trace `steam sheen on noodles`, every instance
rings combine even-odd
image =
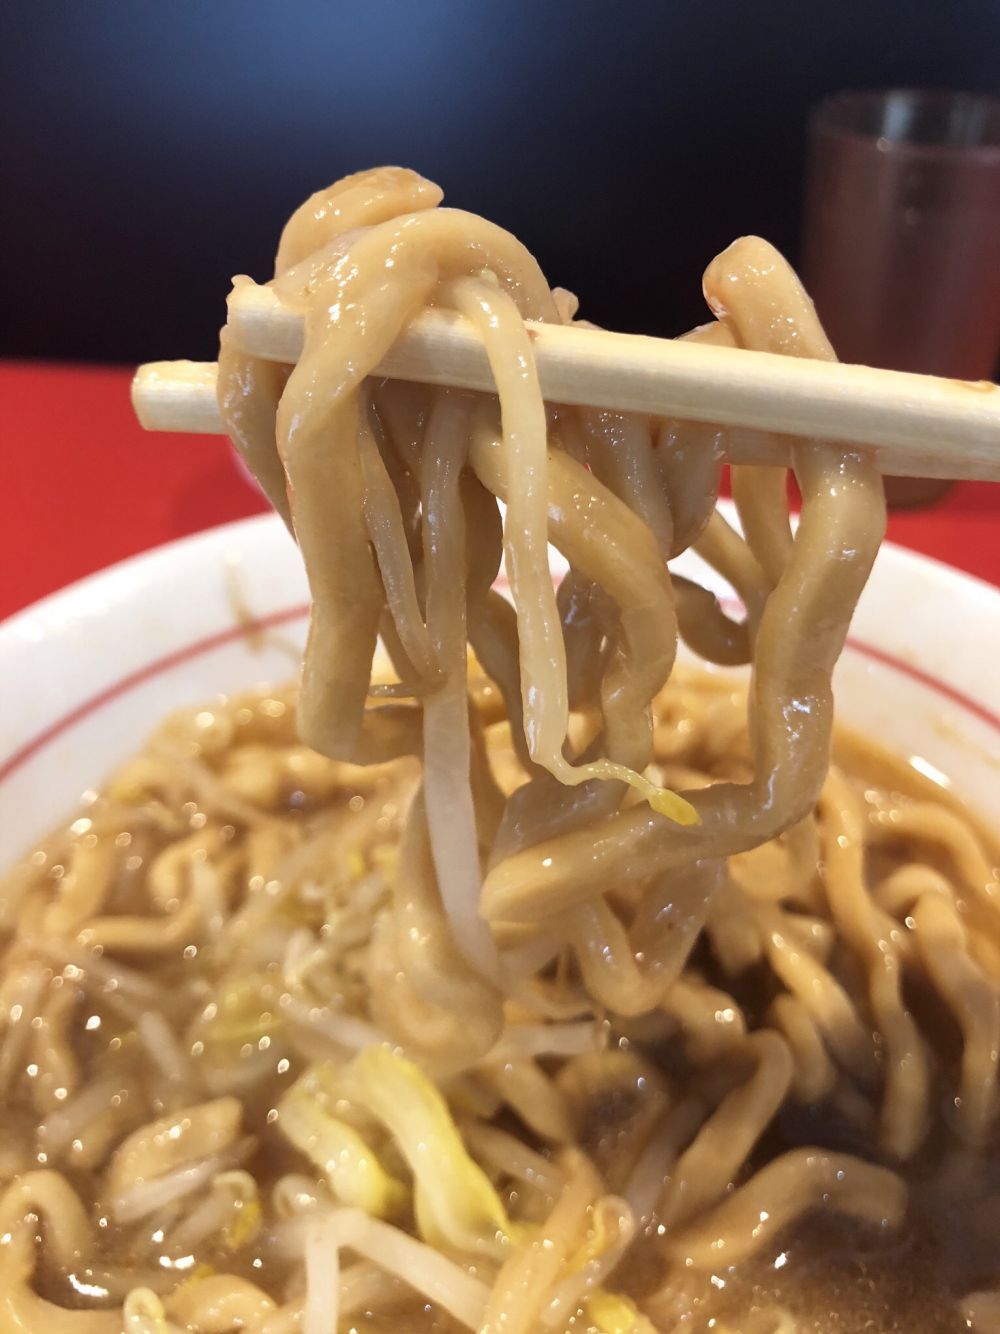
[[[643,1332],[680,1329],[767,1334],[837,1330],[999,1330],[997,1083],[1000,1046],[1000,903],[996,843],[943,790],[832,728],[831,674],[885,527],[880,478],[864,456],[812,439],[793,445],[802,516],[793,535],[783,470],[736,467],[731,483],[744,537],[716,512],[725,430],[543,403],[525,320],[575,321],[576,298],[549,287],[529,253],[501,228],[441,204],[439,189],[408,170],[384,169],[350,177],[304,203],[281,236],[274,288],[305,315],[305,351],[293,369],[250,359],[224,329],[218,379],[226,428],[302,549],[314,605],[300,687],[215,702],[169,719],[136,758],[3,884],[0,989],[0,1329],[80,1332],[422,1330]],[[796,275],[765,241],[743,237],[710,264],[703,285],[714,320],[686,337],[812,359],[834,356]],[[496,397],[378,379],[374,372],[408,321],[433,304],[475,325],[496,378]],[[670,559],[691,546],[735,588],[746,614],[734,618],[705,588],[671,574]],[[558,590],[549,575],[550,542],[569,564]],[[674,663],[679,640],[713,669]],[[494,588],[503,559],[511,599]],[[380,639],[392,670],[372,667]]]

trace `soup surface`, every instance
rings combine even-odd
[[[546,922],[498,931],[508,968],[525,978],[505,1002],[503,1031],[487,1055],[464,1062],[453,1034],[434,1058],[437,1011],[423,1010],[393,961],[391,930],[423,931],[420,886],[429,856],[425,837],[400,834],[420,780],[415,757],[363,768],[322,758],[297,740],[292,689],[217,701],[172,717],[81,811],[3,881],[0,1070],[5,1130],[0,1145],[0,1330],[313,1330],[332,1283],[342,1329],[496,1329],[531,1285],[545,1285],[544,1327],[556,1330],[826,1331],[931,1334],[1000,1329],[1000,1158],[995,1141],[1000,943],[996,846],[948,793],[843,732],[817,810],[776,840],[730,859],[711,883],[690,875],[667,877],[656,902],[630,884],[606,889],[623,929],[547,953]],[[746,693],[732,675],[678,669],[656,702],[654,781],[674,790],[747,779]],[[500,801],[526,780],[495,686],[473,674],[473,739],[489,755]],[[588,1000],[608,950],[619,950],[643,999],[616,1010]],[[596,720],[575,714],[573,740],[582,745]],[[475,1027],[474,997],[450,1022]]]

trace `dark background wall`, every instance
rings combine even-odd
[[[231,273],[267,277],[280,224],[304,195],[349,170],[390,161],[414,166],[444,185],[449,202],[481,211],[517,232],[537,254],[552,280],[583,293],[585,314],[610,326],[669,334],[703,318],[698,276],[707,259],[737,233],[759,231],[795,255],[805,119],[810,104],[837,88],[908,83],[1000,89],[1000,0],[663,0],[659,3],[535,0],[0,0],[0,354],[131,361],[153,357],[211,357]]]

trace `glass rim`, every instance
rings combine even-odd
[[[910,87],[902,86],[882,89],[847,89],[825,97],[810,110],[808,125],[810,135],[848,141],[890,154],[918,156],[938,156],[1000,163],[1000,97],[986,91],[953,89],[945,87]],[[861,127],[857,122],[859,114],[886,106],[894,100],[916,106],[980,106],[995,127],[990,136],[976,143],[942,142],[896,137]]]

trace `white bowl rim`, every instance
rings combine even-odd
[[[0,660],[6,649],[19,647],[27,636],[39,638],[50,628],[77,617],[86,617],[93,607],[117,591],[126,574],[133,583],[154,581],[175,562],[179,554],[216,553],[223,543],[250,544],[281,524],[276,515],[268,512],[206,529],[162,544],[122,560],[71,583],[0,622]],[[100,707],[101,703],[130,689],[137,681],[150,679],[180,655],[188,656],[245,634],[248,627],[234,624],[151,661],[138,670],[126,674],[84,699],[0,756],[0,785],[55,738]],[[948,703],[970,713],[1000,737],[1000,690],[991,689],[985,700],[866,640],[849,637],[849,644],[864,655],[924,685]],[[882,548],[894,566],[916,578],[950,586],[1000,625],[1000,589],[968,573],[888,541]],[[300,602],[252,620],[251,629],[271,629],[307,615],[308,603]]]
[[[126,569],[141,572],[155,568],[163,559],[171,559],[178,549],[192,550],[202,543],[207,547],[215,547],[225,537],[239,538],[260,528],[273,527],[277,521],[276,515],[270,510],[216,525],[160,543],[111,563],[66,584],[0,620],[0,642],[10,631],[16,631],[31,618],[43,617],[58,607],[60,611],[78,598],[90,604],[104,581],[113,581]],[[981,595],[996,597],[1000,611],[1000,587],[958,567],[887,539],[880,548],[902,560],[918,572],[923,568],[929,573],[954,577]],[[719,505],[730,515],[730,507],[724,499]]]

